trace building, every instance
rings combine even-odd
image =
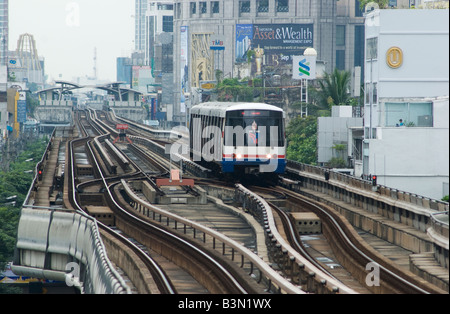
[[[16,50],[9,52],[8,60],[8,69],[10,78],[15,82],[22,82],[26,84],[36,84],[41,90],[45,85],[45,59],[39,56],[38,54],[36,42],[32,34],[21,34],[19,37]]]
[[[367,14],[365,24],[366,29],[365,36],[366,45],[365,62],[365,97],[364,142],[362,148],[362,175],[377,175],[379,184],[428,197],[439,199],[449,194],[449,65],[449,10],[397,10],[375,10]]]
[[[147,5],[148,0],[135,0],[135,51],[139,52],[143,52],[145,49],[145,25]]]
[[[206,1],[174,0],[174,7],[174,121],[184,124],[190,104],[194,104],[199,99],[198,94],[202,89],[202,84],[216,81],[216,73],[221,72],[224,77],[232,78],[261,77],[263,72],[272,75],[292,75],[292,55],[302,55],[306,48],[313,47],[318,53],[317,59],[325,64],[325,71],[330,72],[336,67],[350,71],[354,80],[354,89],[358,94],[363,60],[364,34],[364,19],[359,7],[359,1],[352,0],[338,1],[331,0],[317,1],[295,0],[260,0],[254,1],[232,0]],[[254,57],[252,63],[248,63],[249,50]]]
[[[338,164],[343,168],[349,167],[348,152],[348,143],[352,143],[349,139],[349,129],[362,127],[364,118],[355,116],[353,106],[332,106],[332,117],[318,117],[318,140],[317,144],[318,148],[318,164],[321,166],[335,166]],[[333,161],[331,165],[329,161]]]
[[[7,132],[8,119],[7,104],[7,81],[8,71],[7,73],[8,57],[9,24],[8,11],[9,11],[8,0],[0,0],[0,146],[2,142],[2,139],[6,136]]]
[[[157,1],[153,1],[149,0],[146,12],[146,28],[145,54],[146,64],[151,64],[151,60],[155,58],[155,53],[157,53],[156,47],[162,45],[161,41],[158,37],[164,33],[173,33],[173,0]],[[170,43],[172,42],[171,35],[168,35],[166,42]]]
[[[146,15],[146,37],[145,56],[147,64],[151,66],[154,80],[153,84],[148,88],[149,98],[149,106],[151,113],[150,120],[168,120],[169,126],[172,118],[166,114],[171,111],[173,102],[173,9],[174,5],[172,0],[155,1],[149,0]]]

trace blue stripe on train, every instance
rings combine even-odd
[[[268,160],[267,161],[255,160],[249,161],[248,159],[238,160],[232,160],[223,158],[222,163],[222,172],[227,173],[234,172],[234,166],[254,166],[263,165],[264,172],[268,172],[283,173],[285,172],[286,163],[286,159]]]

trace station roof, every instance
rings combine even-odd
[[[99,89],[104,90],[111,93],[117,94],[121,93],[122,94],[129,92],[133,92],[139,94],[144,94],[137,90],[124,87],[120,87],[121,84],[125,84],[125,82],[115,82],[99,85],[80,85],[72,82],[64,81],[55,81],[55,84],[59,84],[61,85],[41,90],[36,92],[36,94],[44,93],[50,91],[60,91],[65,92],[70,91],[76,89],[88,88]]]

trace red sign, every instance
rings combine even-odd
[[[128,124],[117,124],[116,127],[116,129],[119,129],[117,130],[122,129],[128,129],[129,125],[128,127]]]

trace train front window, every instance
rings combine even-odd
[[[284,146],[284,128],[282,112],[263,110],[239,110],[227,112],[224,139],[225,146],[266,146],[279,147]]]

